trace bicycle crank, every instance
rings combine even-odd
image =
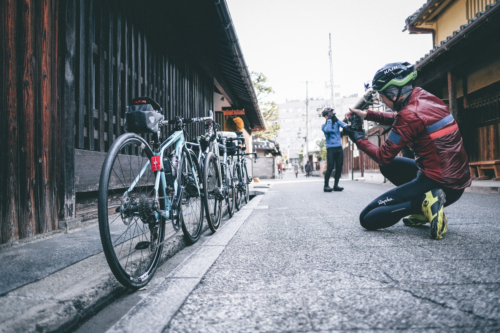
[[[211,194],[213,194],[214,198],[219,201],[222,201],[224,199],[224,195],[221,189],[222,188],[216,187],[211,191],[210,195]]]

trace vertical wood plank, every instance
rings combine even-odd
[[[60,43],[59,32],[61,24],[61,18],[64,19],[64,12],[61,13],[62,5],[59,0],[51,0],[51,12],[53,13],[51,19],[53,23],[52,28],[53,35],[51,45],[51,69],[52,67],[51,84],[52,103],[51,112],[51,124],[53,127],[51,132],[51,141],[49,159],[51,160],[49,169],[51,182],[49,184],[50,192],[51,218],[49,221],[51,224],[51,229],[54,230],[58,228],[57,199],[58,187],[57,182],[59,155],[58,157],[59,140],[61,133],[60,119],[58,115],[61,102],[59,99],[62,91],[60,84],[63,81],[59,79],[64,71],[62,66],[63,62],[60,59]],[[58,130],[53,130],[54,127]]]
[[[129,60],[129,53],[130,55],[129,46],[129,26],[127,18],[125,16],[124,21],[124,73],[123,78],[124,76],[123,85],[124,83],[123,90],[123,98],[122,111],[120,117],[125,116],[126,108],[129,102],[130,72],[129,65],[130,67]],[[121,122],[121,117],[120,120],[120,128],[123,129]]]
[[[120,126],[121,120],[122,98],[122,52],[122,37],[121,33],[122,29],[121,13],[117,11],[116,26],[116,51],[115,74],[115,101],[114,105],[115,109],[115,127],[116,139],[121,135],[121,130]]]
[[[106,36],[105,29],[107,18],[104,6],[101,2],[97,10],[98,15],[97,20],[98,30],[98,38],[96,35],[99,44],[98,47],[98,65],[96,71],[96,83],[97,89],[96,104],[96,108],[98,108],[98,122],[99,126],[98,133],[98,145],[101,152],[105,152],[105,110],[106,106],[105,99],[105,82],[106,70],[105,57],[104,57],[106,49]]]
[[[94,0],[87,0],[88,5],[86,9],[88,21],[87,26],[87,64],[86,62],[88,80],[87,81],[87,117],[88,121],[87,128],[87,135],[88,143],[87,148],[90,150],[95,150],[94,135],[94,118],[93,111],[95,104],[95,91],[94,84],[95,86],[94,67],[94,51],[93,53],[94,45],[94,23],[95,17]]]
[[[142,57],[141,56],[142,49],[141,46],[142,45],[141,40],[141,33],[138,28],[137,31],[137,49],[136,53],[137,59],[137,90],[136,94],[137,95],[132,98],[142,96],[142,91],[143,77],[141,62]]]
[[[81,149],[85,146],[84,138],[85,124],[85,118],[84,114],[85,106],[85,90],[86,60],[86,49],[85,28],[86,24],[85,19],[85,0],[79,0],[77,13],[78,13],[77,25],[78,35],[78,49],[76,57],[76,61],[78,69],[78,78],[76,82],[77,100],[77,114],[78,112],[77,121],[77,147]]]
[[[454,74],[450,70],[447,74],[448,85],[449,105],[450,112],[453,116],[453,117],[457,118],[457,101],[456,82],[456,78]]]
[[[41,87],[41,92],[40,97],[41,103],[40,107],[41,111],[41,140],[36,140],[42,143],[40,153],[37,157],[40,171],[40,177],[37,177],[36,185],[40,194],[38,209],[37,212],[39,233],[43,233],[52,230],[52,219],[54,218],[52,214],[51,189],[50,185],[53,179],[50,177],[51,163],[50,155],[54,152],[51,151],[51,134],[53,126],[51,109],[53,106],[51,91],[53,89],[51,80],[54,70],[51,65],[51,45],[53,40],[53,31],[52,26],[53,22],[51,0],[41,0],[41,24],[38,39],[41,44],[41,65],[40,69]]]
[[[17,209],[19,205],[19,190],[18,186],[19,178],[18,132],[17,95],[17,71],[18,59],[16,51],[16,44],[18,37],[16,26],[17,16],[16,0],[5,0],[0,5],[0,44],[3,55],[3,60],[0,64],[1,75],[0,78],[0,119],[4,119],[0,124],[0,141],[5,143],[5,151],[3,156],[0,160],[0,201],[0,243],[5,243],[19,239],[19,230],[18,226],[19,214]]]
[[[35,232],[35,217],[33,213],[35,206],[34,192],[35,170],[34,159],[35,161],[35,128],[34,124],[35,120],[34,108],[35,106],[34,75],[36,58],[34,54],[35,50],[34,14],[34,2],[31,0],[24,1],[21,22],[21,26],[19,30],[22,37],[19,42],[23,43],[22,52],[19,57],[22,62],[19,67],[21,79],[17,82],[20,93],[19,108],[20,117],[23,121],[19,125],[20,133],[24,133],[20,137],[20,183],[19,226],[20,238],[33,236]]]
[[[142,84],[143,86],[142,93],[145,97],[146,96],[152,97],[151,96],[149,89],[148,73],[149,67],[148,61],[149,61],[148,49],[146,33],[145,30],[142,34],[143,41],[142,42],[143,49],[139,48],[139,52],[143,52],[142,58],[143,60],[143,70],[142,68],[143,78]]]
[[[131,50],[130,48],[131,56],[130,60],[131,62],[131,93],[129,98],[127,101],[128,104],[136,95],[137,93],[135,88],[136,86],[135,84],[137,76],[136,69],[136,49],[135,45],[136,35],[133,23],[131,26],[131,46],[130,44]]]
[[[113,142],[113,129],[114,107],[114,99],[113,95],[114,91],[114,82],[113,78],[114,68],[114,51],[113,46],[114,32],[113,7],[108,7],[109,13],[109,21],[107,26],[109,30],[108,35],[108,62],[107,85],[108,83],[107,91],[108,91],[106,111],[108,115],[107,138],[106,152]],[[118,59],[116,59],[118,66],[119,64]]]
[[[61,134],[58,155],[58,186],[59,208],[59,218],[63,220],[70,219],[75,216],[75,197],[74,174],[74,156],[75,138],[74,126],[76,105],[75,100],[75,55],[76,33],[75,29],[76,19],[76,5],[75,0],[68,0],[64,2],[65,8],[65,22],[63,30],[65,35],[63,41],[62,51],[64,55],[64,66],[60,69],[64,70],[62,86],[62,107],[60,108],[61,130]]]

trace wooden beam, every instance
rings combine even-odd
[[[225,98],[229,104],[233,105],[234,104],[232,99],[231,99],[229,95],[226,91],[218,81],[218,80],[214,78],[214,83],[217,88]]]
[[[458,111],[457,104],[456,81],[456,77],[452,71],[447,72],[448,86],[449,104],[449,108],[450,112],[453,116],[453,117],[457,118],[457,109]]]
[[[468,86],[467,75],[463,74],[465,75],[462,75],[462,79],[463,95],[463,106],[465,109],[468,108]]]

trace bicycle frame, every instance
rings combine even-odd
[[[170,198],[167,197],[166,192],[166,181],[164,169],[164,158],[165,150],[174,144],[175,144],[175,153],[178,158],[180,158],[182,152],[182,148],[186,146],[185,136],[183,130],[175,131],[175,132],[161,144],[158,152],[153,152],[153,156],[160,156],[160,164],[161,168],[160,171],[156,171],[155,180],[155,200],[159,201],[160,179],[164,185],[161,189],[162,193],[161,192],[165,205],[165,210],[160,213],[156,212],[156,219],[160,215],[169,220],[171,216],[171,205]],[[136,178],[128,190],[123,194],[125,195],[132,191],[142,176],[151,165],[151,161],[147,161]],[[174,197],[177,195],[179,186],[177,176],[174,182]],[[198,182],[198,178],[194,177],[195,182],[198,190],[198,195],[201,195]],[[193,175],[196,171],[191,163]],[[190,154],[186,157],[190,160],[191,158]],[[182,172],[182,170],[178,170],[178,172]],[[188,143],[194,145],[196,144]]]

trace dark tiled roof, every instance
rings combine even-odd
[[[403,30],[403,32],[407,30],[408,26],[409,26],[415,23],[414,21],[419,17],[422,12],[436,2],[436,0],[427,0],[427,2],[414,13],[405,20],[405,26]]]
[[[496,0],[496,2],[492,4],[486,6],[485,10],[477,13],[475,17],[468,20],[468,23],[461,25],[459,29],[454,31],[452,35],[449,36],[438,45],[431,50],[417,61],[415,66],[417,69],[422,68],[425,64],[436,56],[442,53],[441,50],[442,49],[448,50],[452,46],[459,40],[464,37],[466,37],[466,34],[472,31],[476,28],[482,25],[482,23],[486,22],[487,17],[494,15],[500,11],[500,0]],[[419,13],[428,4],[434,0],[429,0],[427,4],[425,5],[418,11],[407,19],[407,22],[413,17]]]

